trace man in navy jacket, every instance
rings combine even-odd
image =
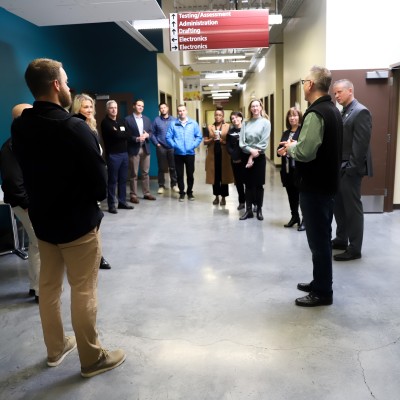
[[[144,109],[144,101],[141,99],[137,99],[133,106],[134,112],[125,118],[125,123],[126,129],[129,134],[128,143],[128,148],[130,175],[130,201],[133,203],[139,203],[137,192],[137,184],[139,168],[140,167],[142,178],[142,187],[144,199],[149,200],[157,200],[150,192],[150,181],[149,177],[150,161],[150,143],[149,139],[152,133],[152,124],[150,119],[146,116],[142,114]]]

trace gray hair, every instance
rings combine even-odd
[[[327,93],[329,90],[332,80],[332,75],[330,71],[330,70],[325,67],[314,65],[310,70],[311,75],[313,79],[312,79],[317,90]]]
[[[118,105],[116,101],[114,100],[109,100],[108,102],[107,100],[106,106],[106,110],[108,110],[110,106],[110,105],[114,103]]]

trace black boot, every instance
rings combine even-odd
[[[102,269],[111,269],[111,267],[107,260],[102,256],[100,262],[99,268]]]
[[[264,190],[262,186],[256,188],[256,206],[257,204],[256,213],[257,219],[261,221],[262,220],[265,218],[263,217],[262,212],[263,200],[264,194]]]
[[[251,208],[252,207],[248,208],[247,208],[245,213],[238,219],[241,220],[245,220],[249,218],[253,218],[254,216],[253,212]]]
[[[249,218],[253,218],[254,217],[252,209],[253,200],[253,196],[251,190],[250,191],[247,187],[246,189],[245,196],[246,206],[246,210],[244,214],[238,219],[241,220],[245,220]]]
[[[300,225],[300,220],[299,216],[292,216],[290,220],[287,224],[284,225],[285,228],[293,227],[296,223],[299,227]]]
[[[305,229],[304,219],[302,219],[300,224],[298,226],[297,230],[300,231],[305,231],[306,227]]]

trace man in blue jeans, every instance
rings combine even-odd
[[[126,130],[124,124],[117,119],[118,109],[117,103],[113,99],[106,102],[106,108],[107,114],[101,123],[101,132],[104,144],[107,164],[108,168],[108,192],[107,196],[108,208],[109,213],[117,214],[116,204],[119,209],[124,209],[129,210],[134,208],[127,204],[126,195],[126,188],[128,173],[128,162],[127,141],[130,135]],[[116,202],[116,189],[118,194]]]
[[[328,94],[332,79],[331,72],[324,67],[312,66],[306,79],[302,80],[305,99],[311,104],[305,113],[301,130],[297,141],[288,141],[279,143],[282,147],[278,151],[280,155],[289,154],[296,162],[297,183],[300,194],[300,204],[305,223],[308,243],[312,253],[313,271],[313,280],[309,283],[299,283],[296,288],[309,294],[295,300],[297,306],[310,307],[325,305],[331,305],[333,301],[332,278],[332,263],[331,226],[333,215],[334,198],[338,189],[341,160],[343,128],[342,118],[340,113],[333,103],[330,95]]]
[[[159,109],[160,115],[155,118],[153,122],[151,140],[156,147],[156,151],[158,163],[158,186],[159,184],[158,194],[163,194],[165,189],[165,173],[167,169],[169,171],[171,188],[173,192],[179,192],[177,185],[177,181],[174,157],[174,149],[167,144],[166,135],[169,125],[177,119],[170,115],[169,114],[169,108],[166,103],[159,103]]]

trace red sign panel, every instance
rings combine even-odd
[[[269,30],[268,17],[269,13],[267,9],[261,10],[215,11],[175,13],[170,14],[170,33],[171,51],[178,51],[219,49],[234,48],[244,48],[265,47],[269,47]]]

